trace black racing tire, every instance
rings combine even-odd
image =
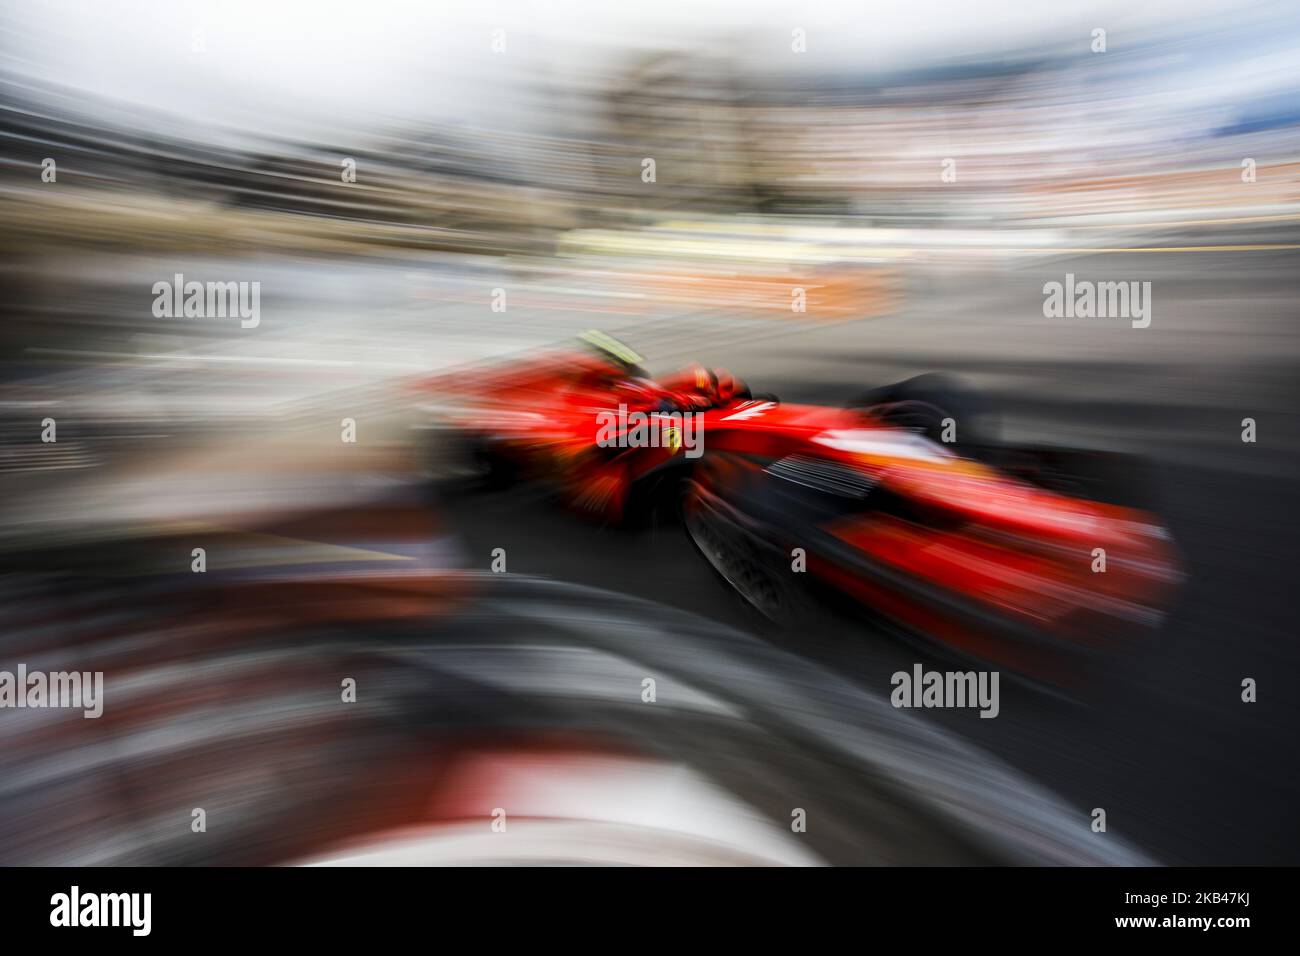
[[[868,410],[887,423],[919,433],[934,441],[950,445],[966,451],[995,445],[997,441],[997,422],[989,403],[976,391],[955,377],[938,373],[927,373],[903,381],[871,390],[850,403],[850,407]],[[955,426],[955,441],[943,442],[945,426],[949,418]]]
[[[756,613],[781,628],[788,629],[808,624],[819,617],[818,601],[805,584],[802,575],[795,573],[785,550],[717,512],[708,504],[708,496],[696,482],[687,480],[682,487],[681,521],[688,536],[697,550],[723,582]]]
[[[692,473],[693,462],[677,460],[669,463],[638,479],[631,484],[620,524],[625,530],[639,531],[652,526],[676,524],[680,519],[680,505],[683,483],[687,481]]]
[[[424,443],[424,476],[431,488],[441,494],[449,496],[487,491],[503,490],[517,483],[519,476],[513,462],[507,458],[489,441],[478,435],[468,434],[449,429],[431,429]]]

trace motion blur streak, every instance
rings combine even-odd
[[[165,2],[86,4],[53,0],[0,12],[0,310],[0,672],[104,672],[104,713],[0,706],[0,864],[660,863],[665,864],[1295,863],[1296,719],[1291,560],[1297,539],[1300,20],[1285,2],[1095,2],[1086,10],[996,2],[544,4]],[[998,716],[890,707],[890,674],[913,669],[1002,672]],[[598,413],[625,407],[654,417],[662,445],[597,443]],[[703,416],[699,465],[681,453],[683,414]],[[1054,308],[1052,287],[1089,290]]]

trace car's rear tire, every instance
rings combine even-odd
[[[514,464],[482,437],[463,433],[453,429],[429,429],[423,441],[423,462],[422,477],[434,489],[444,496],[505,489],[515,483],[518,477]]]

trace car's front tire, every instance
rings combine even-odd
[[[997,423],[989,405],[979,393],[954,377],[938,373],[926,373],[903,381],[871,390],[850,403],[850,407],[865,409],[886,423],[918,433],[933,441],[968,449],[991,446],[997,442]]]

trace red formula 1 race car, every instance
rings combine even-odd
[[[1158,623],[1181,575],[1166,529],[1148,513],[1117,502],[1105,472],[1115,461],[1090,453],[1001,445],[990,438],[987,415],[968,392],[943,376],[925,375],[870,393],[850,407],[799,406],[756,395],[726,372],[694,366],[666,379],[650,380],[633,351],[601,333],[589,333],[581,350],[558,352],[485,374],[441,379],[437,386],[459,397],[451,420],[479,479],[497,484],[526,477],[550,479],[570,506],[613,522],[629,523],[666,502],[679,511],[687,532],[712,567],[757,610],[780,623],[797,622],[826,590],[898,625],[978,658],[1041,674],[1044,652],[1097,647]]]
[[[731,406],[751,398],[748,389],[726,372],[693,365],[669,377],[654,380],[640,367],[641,357],[617,340],[595,331],[583,334],[578,348],[554,350],[491,369],[445,375],[419,385],[433,405],[424,405],[439,422],[428,459],[430,473],[459,483],[500,487],[533,478],[550,482],[567,505],[598,520],[620,525],[633,525],[665,501],[675,506],[680,480],[703,455],[704,429]]]

